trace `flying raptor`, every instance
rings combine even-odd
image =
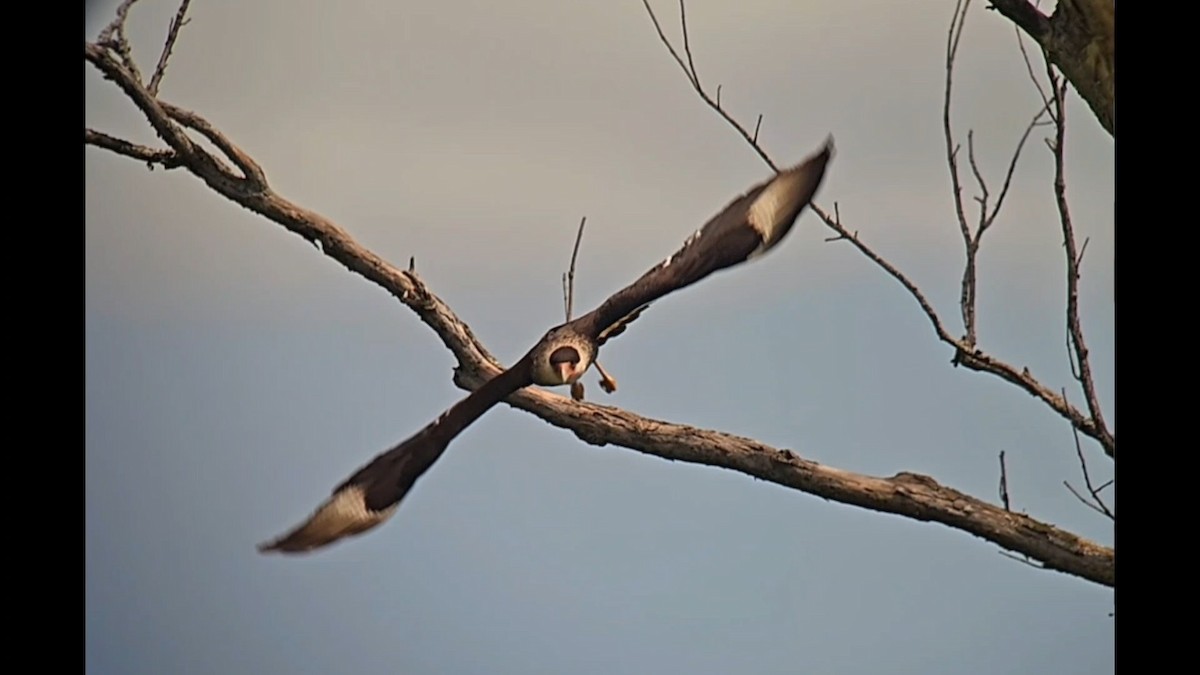
[[[308,519],[287,534],[258,546],[260,552],[301,553],[321,548],[347,536],[361,534],[390,518],[416,480],[433,465],[457,435],[493,406],[520,389],[529,385],[554,386],[575,383],[595,361],[599,347],[621,332],[655,300],[698,281],[712,273],[755,258],[779,244],[819,188],[834,147],[830,137],[822,149],[798,165],[782,171],[737,198],[686,240],[679,250],[602,303],[596,310],[549,330],[528,353],[516,363],[462,399],[413,436],[374,458],[333,490],[332,494]]]

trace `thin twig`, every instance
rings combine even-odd
[[[569,322],[572,318],[573,311],[574,281],[577,258],[586,221],[586,216],[583,216],[578,227],[571,257],[568,271],[566,275],[566,297],[565,301],[566,315],[565,320]]]
[[[1069,368],[1072,378],[1078,381],[1080,377],[1073,348],[1069,325],[1069,323],[1065,326],[1064,335],[1064,341]]]
[[[1115,441],[1110,437],[1102,437],[1093,420],[1071,405],[1063,396],[1047,387],[1031,374],[1028,368],[1019,369],[986,353],[949,333],[933,306],[916,284],[897,268],[862,241],[856,232],[851,232],[839,221],[814,203],[810,205],[811,210],[831,229],[839,235],[838,239],[846,239],[861,253],[902,285],[919,305],[931,324],[939,340],[953,347],[955,351],[953,363],[976,371],[989,373],[1017,386],[1041,401],[1085,434],[1099,441],[1102,445]]]
[[[665,35],[661,27],[657,18],[647,0],[643,0],[644,5],[649,14],[655,28],[661,41],[667,48],[669,52],[686,75],[693,87],[697,87],[697,83],[693,79],[691,71],[679,55],[670,41]]]
[[[570,317],[571,311],[569,299],[570,295],[568,284],[567,273],[564,272],[561,278],[563,307],[564,311],[565,321],[570,321]]]
[[[1090,508],[1115,520],[1115,517],[1081,495],[1068,481],[1064,480],[1063,484],[1081,503]]]
[[[964,247],[965,259],[960,291],[960,310],[964,327],[963,342],[972,349],[978,341],[977,322],[978,255],[983,234],[994,224],[1010,188],[1017,163],[1027,139],[1048,109],[1045,103],[1026,126],[1009,162],[1002,187],[994,205],[989,212],[990,191],[976,158],[972,130],[967,130],[968,164],[981,193],[974,199],[980,206],[978,225],[972,233],[963,201],[962,186],[957,157],[961,146],[955,142],[951,122],[951,110],[954,67],[971,0],[959,0],[956,4],[947,35],[945,58],[945,76],[943,110],[943,131],[955,210]]]
[[[157,95],[158,90],[180,29],[185,23],[185,15],[191,0],[182,0],[180,6],[169,27],[167,36],[160,57],[147,88],[151,95]]]
[[[122,66],[133,76],[133,80],[139,83],[143,81],[132,54],[132,50],[124,31],[128,13],[132,6],[138,0],[123,0],[116,10],[116,17],[100,33],[97,40],[97,44],[116,53]]]
[[[946,329],[934,308],[916,284],[897,268],[860,240],[856,233],[852,233],[841,224],[840,219],[831,218],[829,214],[815,204],[810,204],[810,208],[824,223],[838,234],[840,239],[846,239],[864,255],[904,286],[917,302],[930,321],[939,339],[961,350],[962,346]]]
[[[1051,110],[1051,103],[1034,72],[1032,64],[1023,41],[1022,30],[1018,27],[1014,25],[1014,30],[1016,34],[1019,48],[1030,79],[1037,90],[1046,110]]]
[[[981,226],[976,239],[982,236],[983,231],[990,227],[995,220],[1003,204],[1010,187],[1017,163],[1021,155],[1024,146],[1035,127],[1043,125],[1042,118],[1049,112],[1049,108],[1043,106],[1033,117],[1024,130],[1011,157],[1002,187],[992,211]]]
[[[970,167],[978,185],[981,195],[975,198],[980,205],[980,217],[977,232],[981,234],[987,225],[987,208],[989,193],[986,182],[977,163],[974,150],[973,135],[973,129],[968,130],[968,157]]]
[[[562,277],[564,299],[565,321],[570,322],[573,314],[574,282],[577,258],[586,221],[586,216],[583,216],[578,227],[568,270]],[[598,361],[594,359],[592,364],[600,375],[600,386],[608,393],[613,393],[616,389],[616,381],[608,375]],[[582,381],[578,380],[570,385],[570,396],[576,401],[583,401],[585,397],[585,389]]]
[[[993,207],[989,210],[990,192],[976,158],[972,130],[968,130],[967,138],[969,166],[981,193],[975,199],[980,205],[978,225],[972,233],[963,201],[963,190],[957,158],[961,146],[955,142],[951,121],[951,111],[954,67],[971,0],[959,0],[956,4],[947,35],[945,58],[945,77],[942,121],[947,163],[949,168],[954,206],[964,247],[965,259],[960,291],[960,308],[964,331],[963,341],[972,348],[977,342],[977,305],[978,269],[977,260],[982,236],[996,220],[1008,192],[1018,159],[1029,136],[1049,108],[1046,101],[1026,127],[1009,162],[1002,188]],[[1022,54],[1025,47],[1021,44]]]
[[[1073,439],[1076,452],[1080,465],[1086,489],[1087,489],[1095,503],[1093,508],[1107,516],[1111,519],[1115,521],[1115,515],[1108,507],[1098,493],[1104,486],[1097,488],[1093,487],[1090,476],[1086,460],[1083,452],[1078,430],[1072,427]],[[1064,480],[1064,484],[1075,494],[1075,490]]]
[[[1064,77],[1060,83],[1053,71],[1053,67],[1047,62],[1046,67],[1054,95],[1055,138],[1051,146],[1055,165],[1054,191],[1064,243],[1067,279],[1067,296],[1066,321],[1078,371],[1078,380],[1083,391],[1089,414],[1105,452],[1115,459],[1115,439],[1106,426],[1096,391],[1089,355],[1079,314],[1079,269],[1080,255],[1076,249],[1074,229],[1066,196],[1065,165],[1065,141],[1066,125],[1065,104],[1067,83]]]
[[[947,36],[945,58],[945,74],[943,108],[943,131],[947,162],[950,172],[953,200],[966,255],[960,293],[960,308],[964,330],[964,341],[972,347],[976,342],[975,302],[977,242],[972,235],[963,203],[957,156],[960,147],[954,140],[950,117],[953,83],[953,73],[958,47],[963,31],[966,16],[971,0],[957,0]]]
[[[679,0],[679,10],[682,36],[684,48],[690,72],[690,78],[694,86],[698,88],[702,86],[699,80],[697,71],[695,67],[692,54],[690,49],[689,36],[686,19],[685,0]]]
[[[957,50],[970,0],[966,0],[965,6],[962,0],[957,1],[947,37],[945,65],[945,76],[943,106],[943,131],[952,182],[954,200],[962,236],[965,242],[970,242],[971,235],[961,197],[962,189],[959,177],[957,162],[958,145],[954,142],[950,117],[953,82],[953,71]]]
[[[101,43],[107,43],[114,40],[122,33],[124,24],[126,20],[128,11],[137,0],[123,0],[120,5],[116,8],[114,18],[98,35],[97,41]]]
[[[1000,474],[999,485],[999,495],[1005,510],[1006,511],[1011,511],[1010,506],[1010,501],[1008,491],[1008,485],[1004,451],[999,451]]]
[[[746,140],[764,162],[774,171],[778,174],[779,170],[777,165],[756,141],[756,137],[751,135],[743,126],[727,113],[723,109],[700,85],[693,73],[684,62],[670,41],[665,35],[655,14],[648,1],[643,0],[643,4],[651,19],[661,41],[686,75],[693,88],[704,102],[716,112]],[[685,44],[687,39],[685,31]]]
[[[155,164],[160,165],[165,169],[174,169],[183,165],[182,161],[174,150],[168,149],[156,149],[140,145],[86,127],[84,139],[85,143],[109,150],[119,154],[143,161],[152,169]]]

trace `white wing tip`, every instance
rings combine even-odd
[[[800,210],[807,204],[824,175],[824,167],[834,152],[833,137],[829,134],[822,149],[799,164],[781,172],[772,179],[748,207],[748,221],[764,241],[754,254],[760,254],[776,245],[791,228]]]
[[[391,516],[398,504],[379,511],[370,510],[366,507],[364,491],[361,486],[351,485],[341,489],[320,506],[306,521],[289,532],[273,540],[261,543],[256,547],[260,553],[303,553],[324,547],[346,537],[363,533],[379,525]]]

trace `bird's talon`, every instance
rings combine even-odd
[[[571,384],[570,391],[572,399],[579,402],[584,400],[584,385],[580,382],[577,381]]]
[[[611,394],[617,389],[617,381],[596,361],[594,365],[600,376],[599,384],[604,391]]]

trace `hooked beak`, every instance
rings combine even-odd
[[[562,362],[555,364],[561,379],[562,383],[571,383],[574,375],[574,364],[570,362]]]

